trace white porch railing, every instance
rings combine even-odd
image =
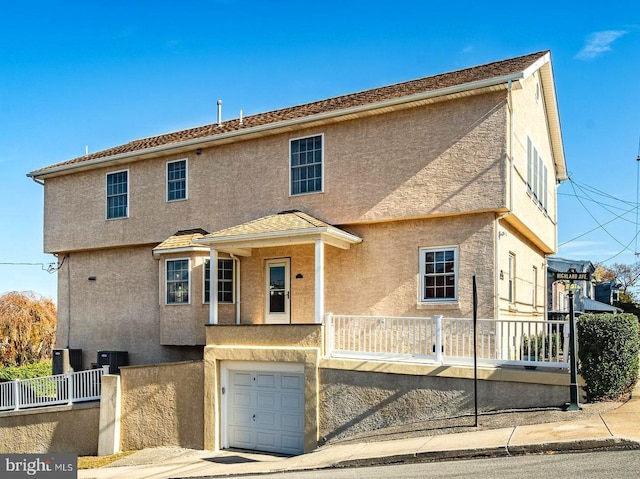
[[[473,323],[471,319],[462,318],[426,317],[409,317],[355,316],[328,314],[325,321],[325,336],[326,353],[328,357],[365,358],[393,361],[418,361],[439,364],[470,364],[473,360]],[[568,321],[500,320],[483,319],[477,321],[477,356],[479,364],[492,365],[507,365],[568,367]]]
[[[101,391],[101,379],[103,374],[108,374],[108,365],[102,368],[62,374],[52,376],[21,380],[17,379],[10,382],[0,383],[0,411],[15,410],[26,408],[56,405],[95,400],[99,400]]]

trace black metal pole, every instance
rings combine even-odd
[[[477,292],[476,277],[474,274],[472,283],[473,289],[473,339],[474,361],[474,415],[475,419],[474,426],[478,428],[478,388],[477,365]]]
[[[567,408],[568,411],[573,411],[580,410],[578,399],[577,368],[577,359],[576,354],[577,352],[576,343],[574,309],[574,294],[573,290],[569,290],[568,294],[569,298],[569,319],[570,323],[569,326],[570,336],[569,340],[570,342],[569,346],[570,364],[570,403]]]

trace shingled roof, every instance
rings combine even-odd
[[[240,133],[268,125],[274,125],[291,120],[302,119],[325,113],[347,110],[360,106],[371,105],[390,100],[403,98],[463,85],[473,85],[479,82],[511,76],[523,72],[550,52],[544,51],[446,73],[390,85],[272,111],[246,116],[242,119],[234,119],[226,121],[220,125],[215,123],[137,140],[118,146],[76,158],[33,171],[27,176],[38,177],[60,170],[72,169],[76,166],[80,167],[103,160],[144,153],[154,149],[195,141],[199,139],[211,139],[235,132]]]

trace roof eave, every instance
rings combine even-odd
[[[203,137],[124,153],[41,170],[34,170],[26,175],[34,179],[43,179],[64,174],[74,170],[90,169],[103,166],[110,163],[136,158],[147,158],[174,151],[189,149],[211,145],[221,141],[227,141],[242,137],[291,127],[379,109],[383,109],[391,107],[464,92],[469,92],[497,86],[502,84],[506,85],[511,82],[525,78],[524,72],[515,73],[438,89],[420,93],[338,110],[330,111],[288,120],[251,127],[220,134]]]

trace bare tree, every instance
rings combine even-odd
[[[620,291],[620,301],[632,303],[635,302],[635,293],[630,289],[637,286],[640,281],[640,262],[631,265],[621,264],[617,263],[611,266],[606,266],[602,264],[597,264],[594,276],[598,282],[603,282],[610,281],[615,279],[621,286]]]
[[[51,300],[31,293],[10,292],[0,296],[0,366],[18,366],[38,362],[50,358],[54,341],[57,315],[55,306]]]

